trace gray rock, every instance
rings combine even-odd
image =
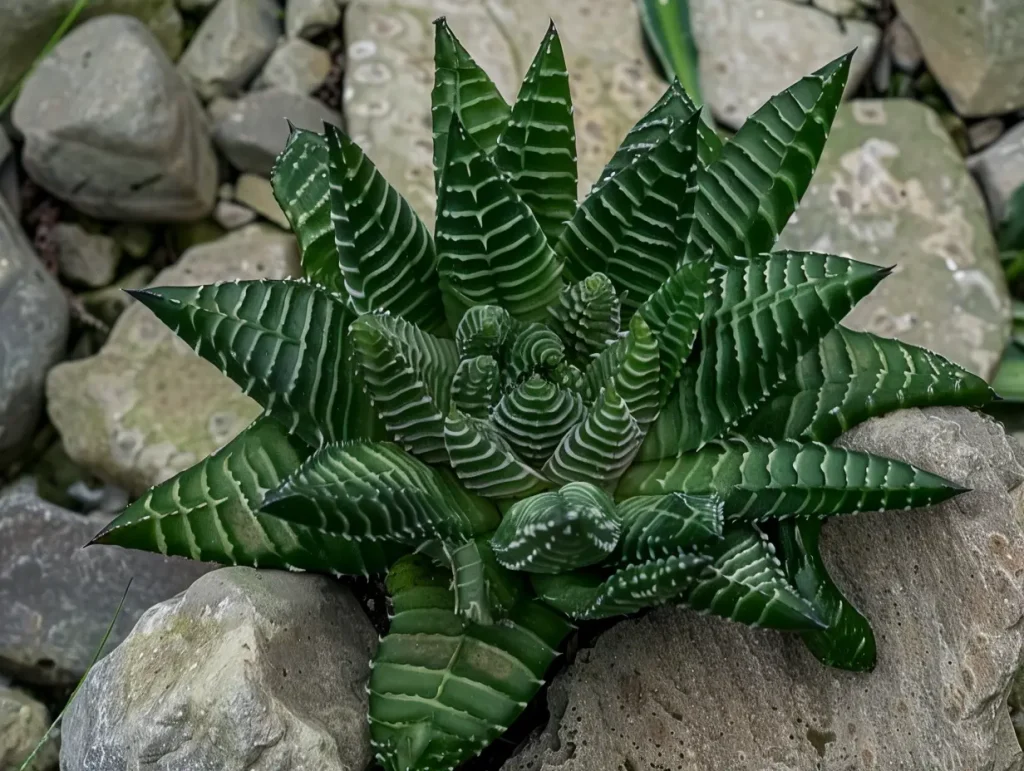
[[[257,218],[256,212],[245,206],[229,200],[220,200],[216,205],[213,216],[218,225],[226,230],[230,231],[251,223]]]
[[[366,768],[370,758],[365,687],[377,637],[360,606],[348,590],[329,578],[230,567],[205,576],[179,597],[156,606],[143,617],[127,640],[91,672],[64,719],[61,765],[69,771],[159,771],[163,769],[217,769],[221,771],[349,771]]]
[[[97,355],[54,367],[47,378],[48,411],[71,459],[90,472],[137,495],[200,460],[231,439],[259,414],[259,407],[215,367],[196,355],[148,310],[136,302],[118,318],[105,345]],[[270,227],[253,225],[218,240],[187,250],[176,264],[156,275],[153,285],[195,285],[235,279],[282,278],[299,274],[295,237]]]
[[[312,93],[321,85],[327,77],[333,64],[331,55],[328,51],[301,38],[290,38],[283,41],[271,55],[258,78],[257,85],[263,87],[275,87],[287,91],[304,95]]]
[[[274,196],[271,183],[266,178],[251,174],[242,174],[237,181],[235,195],[238,202],[259,214],[283,229],[290,230],[291,225]]]
[[[283,150],[289,135],[288,120],[298,127],[321,132],[325,121],[339,126],[341,122],[341,116],[312,97],[275,88],[252,92],[236,101],[218,103],[212,112],[215,117],[214,138],[218,146],[236,169],[269,177],[276,156]]]
[[[737,129],[747,117],[771,97],[806,75],[855,48],[857,52],[852,63],[846,94],[851,94],[868,72],[881,38],[880,30],[871,22],[847,19],[841,26],[835,19],[814,8],[780,0],[696,0],[690,5],[692,25],[699,54],[700,75],[704,99],[720,122]]]
[[[982,150],[995,142],[1003,133],[1005,126],[1000,118],[994,117],[984,119],[967,127],[967,133],[970,149],[975,152]],[[970,168],[971,159],[967,161]]]
[[[1008,703],[1010,711],[1011,719],[1019,741],[1024,745],[1024,668],[1018,671],[1011,688]]]
[[[954,2],[936,2],[932,0],[895,0],[896,8],[915,34],[931,72],[947,92],[956,108],[962,115],[974,117],[1001,113],[1024,107],[1024,54],[1024,17],[1019,0],[958,0]]]
[[[0,769],[15,771],[25,762],[45,734],[50,724],[50,717],[47,708],[23,691],[5,687],[0,683]],[[57,767],[58,755],[55,742],[51,741],[40,750],[28,771],[49,771]]]
[[[201,97],[206,100],[221,96],[236,96],[252,80],[273,50],[281,31],[279,8],[274,0],[220,0],[200,25],[180,61],[179,68]]]
[[[844,445],[908,461],[972,487],[973,491],[930,510],[863,514],[830,521],[823,534],[823,554],[837,583],[872,622],[879,645],[878,665],[872,674],[853,674],[830,669],[815,660],[796,636],[758,630],[678,609],[663,610],[612,627],[555,681],[549,694],[550,723],[505,770],[513,771],[612,771],[623,768],[689,771],[894,771],[898,769],[1017,771],[1023,761],[1005,705],[1011,679],[1024,654],[1024,519],[1020,514],[1024,452],[992,419],[959,408],[904,411],[860,426],[843,438]]]
[[[0,129],[0,197],[4,198],[16,217],[20,219],[20,198],[19,185],[16,167],[16,157],[11,143],[1,126]]]
[[[842,254],[880,265],[895,266],[895,271],[845,318],[844,324],[928,347],[988,379],[994,374],[1008,336],[1010,302],[982,197],[937,113],[917,101],[899,99],[854,101],[840,108],[818,168],[798,212],[783,233],[778,248],[806,249]]]
[[[123,639],[147,608],[185,589],[197,577],[210,569],[208,565],[105,546],[82,547],[103,527],[103,521],[80,515],[43,501],[23,489],[0,496],[0,668],[28,683],[71,685],[85,672],[97,649],[130,579],[131,589],[112,635],[113,645]]]
[[[886,31],[886,47],[895,65],[900,69],[906,72],[915,72],[923,62],[923,55],[912,30],[901,17],[896,17],[890,24]]]
[[[849,16],[858,10],[858,4],[857,0],[812,0],[812,4],[819,10],[832,15],[840,17],[844,17]]]
[[[5,95],[28,70],[42,49],[76,4],[76,0],[4,0],[0,5],[0,49],[3,53],[3,65],[0,69],[0,94]],[[183,28],[182,20],[173,0],[90,0],[78,17],[79,24],[90,18],[111,14],[123,14],[136,17],[148,27],[170,58],[175,58],[181,53]]]
[[[285,26],[287,35],[291,37],[313,37],[321,32],[331,29],[337,26],[341,19],[341,6],[339,0],[286,0]]]
[[[25,137],[23,161],[29,175],[44,188],[84,212],[97,217],[133,220],[174,221],[198,218],[212,210],[217,181],[216,161],[200,107],[151,33],[138,20],[124,16],[104,16],[76,28],[39,64],[24,86],[13,112],[14,124]]]
[[[42,408],[44,379],[49,368],[59,360],[64,352],[68,331],[68,305],[59,285],[38,260],[18,222],[4,200],[0,197],[0,468],[14,459],[35,428]]]
[[[998,223],[1004,219],[1008,202],[1014,191],[1024,183],[1024,123],[1019,123],[988,148],[968,159],[968,165],[980,184],[987,200],[993,222]]]
[[[87,232],[79,224],[61,222],[54,227],[52,233],[57,249],[58,266],[61,273],[67,279],[81,283],[94,288],[108,285],[113,281],[121,254],[121,248],[117,241],[109,236]]]

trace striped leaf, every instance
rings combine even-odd
[[[91,543],[122,546],[203,561],[263,568],[317,571],[334,574],[382,572],[407,549],[386,543],[361,543],[287,522],[259,511],[266,491],[274,489],[303,462],[311,450],[293,436],[288,436],[277,422],[263,415],[217,452],[148,491],[101,531]]]
[[[617,508],[623,523],[623,534],[612,561],[618,565],[646,562],[697,550],[722,537],[724,504],[720,498],[713,496],[696,496],[673,493],[666,495],[639,496],[622,501]]]
[[[462,360],[459,364],[453,379],[451,397],[452,403],[464,414],[480,419],[487,419],[499,398],[501,375],[498,363],[492,356],[482,355]]]
[[[657,416],[659,408],[660,366],[659,344],[641,314],[635,314],[630,323],[628,333],[616,350],[622,350],[612,378],[614,388],[621,397],[643,434]]]
[[[398,317],[379,314],[361,316],[351,325],[351,334],[358,364],[374,405],[388,430],[399,444],[428,463],[445,463],[447,459],[444,443],[444,415],[448,410],[451,386],[457,366],[456,346],[451,340],[434,337]]]
[[[736,430],[743,435],[775,439],[798,438],[829,442],[864,420],[900,409],[938,405],[984,406],[992,399],[992,391],[984,380],[931,351],[895,340],[838,327],[822,339],[818,347],[808,352],[775,391],[771,399]]]
[[[482,355],[489,355],[498,360],[504,359],[506,341],[515,336],[517,326],[505,309],[497,306],[480,305],[470,308],[461,318],[456,328],[456,342],[459,355],[462,359]]]
[[[686,254],[686,261],[701,259],[710,249],[716,258],[726,260],[738,255],[752,256],[770,251],[809,185],[840,102],[847,81],[852,57],[851,53],[834,61],[780,93],[749,117],[713,163],[698,175],[699,194],[695,205],[695,220]]]
[[[431,93],[433,137],[433,158],[435,173],[435,183],[440,191],[442,169],[446,168],[450,128],[453,117],[457,117],[468,133],[487,155],[494,151],[499,137],[509,118],[511,110],[490,78],[471,57],[449,27],[445,18],[441,17],[435,20],[434,85]]]
[[[696,495],[718,495],[724,499],[727,520],[757,522],[770,518],[817,517],[851,513],[916,508],[938,503],[965,491],[962,487],[909,464],[867,453],[810,442],[733,439],[711,441],[700,450],[657,461],[636,463],[624,475],[616,492],[620,499],[638,495],[656,495],[678,492]]]
[[[382,639],[375,656],[369,686],[371,741],[378,761],[386,771],[438,771],[451,769],[472,757],[506,731],[545,682],[545,676],[572,627],[561,615],[537,601],[523,600],[515,606],[501,624],[486,625],[469,622],[452,611],[455,603],[448,572],[434,568],[423,556],[413,556],[398,562],[389,574],[387,586],[394,599],[394,613],[388,634]]]
[[[473,534],[491,530],[498,525],[498,514],[492,504],[468,493],[451,477],[426,465],[392,443],[355,441],[329,445],[318,451],[266,497],[262,509],[272,516],[321,532],[340,536],[356,542],[392,542],[416,548],[430,540],[458,543],[468,541]]]
[[[697,172],[696,129],[701,117],[695,115],[678,125],[646,155],[640,157],[599,186],[581,204],[567,226],[557,246],[558,254],[564,259],[567,278],[580,282],[593,273],[606,274],[619,292],[624,292],[623,303],[627,319],[674,272],[686,245],[693,217]]]
[[[525,581],[500,565],[491,550],[489,537],[478,537],[458,546],[453,550],[451,560],[454,574],[455,612],[469,621],[486,625],[503,620],[514,607],[524,598]]]
[[[519,457],[532,466],[541,467],[551,456],[565,435],[583,419],[585,410],[582,398],[578,393],[558,386],[537,376],[533,376],[502,397],[491,416],[494,425]]]
[[[812,349],[860,299],[867,295],[890,270],[835,256],[806,252],[780,252],[737,262],[731,267],[718,271],[702,325],[702,347],[696,385],[696,402],[701,424],[700,443],[719,436],[763,404],[774,389],[805,353]],[[689,450],[698,445],[681,443],[678,450]]]
[[[465,487],[487,498],[497,499],[522,497],[544,490],[551,485],[544,477],[518,458],[503,437],[491,426],[483,421],[476,420],[453,410],[446,419],[444,425],[444,438],[449,462]]]
[[[577,359],[586,360],[599,353],[618,339],[621,323],[621,302],[610,279],[602,273],[595,273],[579,282],[567,286],[560,294],[559,303],[550,309],[552,316],[548,323],[575,354]]]
[[[561,573],[599,563],[614,550],[621,533],[621,524],[614,502],[606,493],[591,484],[578,482],[569,484],[556,491],[541,493],[512,504],[491,539],[491,547],[498,561],[511,570],[533,573]]]
[[[358,145],[335,126],[327,126],[331,215],[338,256],[346,290],[357,313],[389,311],[430,332],[450,335],[443,309],[435,262],[434,244],[430,234],[411,206],[383,177]]]
[[[825,665],[852,671],[872,671],[877,659],[875,638],[869,622],[842,594],[829,575],[820,554],[819,540],[822,524],[821,520],[798,520],[792,519],[779,523],[779,537],[784,569],[791,583],[814,608],[817,614],[827,624],[826,628],[805,633],[802,638],[810,650]]]
[[[536,374],[551,377],[564,359],[564,343],[553,330],[539,323],[531,323],[521,329],[513,341],[507,359],[507,379],[511,385],[519,383]]]
[[[602,389],[584,421],[567,434],[543,468],[544,476],[560,485],[575,482],[588,482],[607,491],[613,489],[638,449],[642,435],[623,398],[610,385]]]
[[[693,366],[684,366],[680,373],[680,377],[670,392],[666,401],[662,406],[657,419],[650,426],[636,457],[636,461],[645,462],[678,456],[681,452],[681,448],[695,448],[701,445],[701,417],[697,404],[697,368]]]
[[[685,604],[694,610],[715,615],[753,627],[763,627],[791,631],[809,631],[823,629],[824,623],[815,610],[788,582],[771,543],[755,527],[744,525],[727,528],[722,541],[710,544],[703,552],[714,561],[706,565],[685,596]]]
[[[292,281],[243,281],[201,286],[148,288],[128,291],[202,356],[219,368],[286,428],[314,446],[347,439],[381,437],[381,428],[363,390],[363,384],[351,360],[350,325],[354,316],[337,296],[314,284]]]
[[[545,321],[548,317],[548,307],[557,302],[562,287],[561,268],[536,219],[524,201],[479,145],[469,135],[457,118],[453,119],[447,142],[446,165],[442,172],[435,237],[441,283],[453,328],[461,317],[466,301],[474,305],[500,305],[515,319],[524,322]]]
[[[299,242],[303,275],[309,280],[322,285],[335,292],[343,292],[344,284],[331,219],[328,172],[328,155],[326,141],[322,135],[290,125],[290,134],[284,150],[278,155],[271,173],[271,180],[274,196],[288,220]]]
[[[576,140],[568,73],[559,36],[552,21],[527,72],[509,119],[498,140],[493,156],[496,166],[507,175],[512,186],[533,213],[549,243],[554,246],[576,207],[577,179]]]

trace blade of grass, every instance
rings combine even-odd
[[[691,30],[688,0],[637,0],[638,9],[649,41],[670,80],[674,75],[697,106],[703,104],[699,87],[697,50]]]
[[[52,733],[60,722],[68,708],[73,702],[91,670],[99,660],[117,621],[122,611],[132,583],[130,578],[121,599],[101,641],[85,673],[76,686],[64,707],[51,724],[42,738],[25,761],[21,765],[18,771],[29,771],[32,763],[38,754],[48,741]]]

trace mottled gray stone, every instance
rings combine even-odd
[[[252,80],[272,52],[281,33],[280,10],[275,0],[220,0],[205,18],[180,59],[179,69],[205,101],[220,96],[236,96]]]
[[[1024,8],[1019,0],[961,0],[942,2],[934,0],[895,0],[895,6],[918,40],[929,69],[948,94],[957,110],[964,116],[981,116],[1001,113],[1024,107]]]
[[[0,771],[17,771],[30,755],[45,734],[50,722],[49,713],[45,706],[23,691],[5,687],[0,683]],[[56,768],[58,761],[57,743],[50,741],[38,753],[28,771],[50,771]]]
[[[0,197],[0,468],[14,459],[36,426],[42,407],[44,379],[47,371],[63,354],[68,332],[68,305],[60,287],[39,261],[15,217],[4,200]]]
[[[433,21],[441,12],[477,62],[488,72],[505,98],[513,101],[522,78],[544,35],[549,17],[558,25],[570,74],[579,162],[579,192],[585,195],[631,126],[664,93],[665,83],[654,73],[644,47],[635,5],[629,2],[582,0],[491,0],[487,4],[446,2],[440,6],[435,0],[349,0],[343,29],[347,40],[344,110],[348,132],[366,151],[382,174],[408,199],[426,223],[433,222],[435,207],[430,100],[433,71]]]
[[[336,27],[341,19],[341,5],[339,0],[286,0],[285,23],[286,32],[289,37],[312,37],[322,32]]]
[[[1024,669],[1020,669],[1017,674],[1012,685],[1008,701],[1010,712],[1012,722],[1019,741],[1024,745]]]
[[[813,6],[826,13],[841,17],[846,17],[856,12],[858,8],[858,4],[857,0],[812,0]]]
[[[5,95],[27,71],[47,42],[75,6],[77,0],[3,0],[0,4],[0,50],[3,64],[0,68],[0,94]],[[123,14],[137,17],[147,26],[171,58],[176,58],[181,52],[183,28],[181,16],[176,9],[174,0],[90,0],[78,16],[79,24],[90,18],[111,14]]]
[[[25,489],[17,489],[0,497],[0,668],[24,681],[42,684],[72,684],[85,672],[113,617],[129,579],[133,584],[111,636],[114,644],[122,640],[147,608],[182,591],[210,566],[107,546],[82,547],[103,527],[103,520],[82,516],[41,500]]]
[[[857,100],[840,108],[815,176],[795,215],[781,237],[779,247],[836,253],[896,269],[844,320],[845,324],[928,347],[988,379],[993,375],[1008,336],[1010,301],[982,198],[950,136],[934,111],[915,100]]]
[[[47,378],[48,411],[71,459],[100,478],[116,484],[137,495],[200,460],[232,438],[258,415],[259,407],[213,365],[200,358],[141,304],[135,303],[118,318],[105,345],[96,356],[55,366]],[[188,249],[176,264],[156,275],[153,285],[196,285],[236,279],[281,278],[298,275],[297,247],[294,237],[270,227],[252,225],[213,242]]]
[[[748,116],[774,95],[811,72],[856,48],[846,92],[852,93],[867,73],[880,41],[881,32],[873,23],[847,19],[843,24],[814,8],[780,0],[695,0],[690,5],[692,26],[699,55],[700,78],[704,99],[721,122],[732,128],[738,128]]]
[[[283,41],[270,56],[257,81],[259,87],[275,87],[289,92],[306,95],[312,93],[323,83],[330,71],[333,63],[330,52],[301,38],[290,38]]]
[[[288,121],[300,128],[322,132],[324,121],[340,126],[341,116],[312,97],[275,88],[250,93],[236,101],[219,101],[211,111],[215,119],[214,136],[216,143],[236,169],[269,177],[276,155],[283,150],[289,135]]]
[[[64,719],[61,761],[65,771],[162,771],[166,769],[216,769],[222,771],[358,771],[370,761],[366,686],[377,637],[361,608],[347,588],[328,578],[231,567],[206,575],[182,595],[153,608],[143,617],[127,640],[92,671]]]
[[[901,17],[896,17],[887,28],[885,42],[893,63],[900,69],[906,72],[915,72],[923,62],[923,55],[919,45],[911,29]]]
[[[967,127],[967,134],[970,150],[977,152],[984,149],[994,143],[1003,133],[1005,126],[1000,118],[993,117],[984,119]],[[970,157],[967,162],[970,169],[971,165]]]
[[[97,217],[133,220],[172,221],[200,218],[212,209],[216,188],[216,161],[200,107],[149,30],[139,20],[124,16],[104,16],[74,29],[35,69],[20,94],[13,113],[14,124],[25,137],[23,161],[29,175],[44,188],[84,212]]]
[[[256,212],[244,205],[228,200],[220,200],[216,205],[213,216],[215,221],[223,228],[230,231],[251,223],[257,218]]]
[[[10,141],[2,127],[0,127],[0,197],[4,198],[16,217],[20,218],[20,197],[19,184],[16,166],[16,156]]]
[[[1024,184],[1024,123],[1020,123],[1004,135],[993,145],[968,159],[968,165],[980,184],[987,200],[993,222],[1000,223],[1006,215],[1006,210],[1009,199],[1017,188]]]
[[[110,236],[86,232],[79,224],[61,222],[54,227],[52,233],[57,249],[58,266],[61,273],[67,279],[92,287],[103,287],[113,282],[121,255],[121,246]]]
[[[291,226],[288,220],[274,196],[271,183],[268,179],[252,174],[241,174],[237,181],[235,192],[235,197],[238,202],[251,209],[283,229],[289,230]]]
[[[549,691],[550,723],[504,771],[618,771],[623,768],[683,771],[910,771],[1019,771],[1023,759],[1005,706],[1011,679],[1024,654],[1024,519],[1021,515],[1024,450],[991,419],[959,408],[905,411],[861,425],[842,440],[846,446],[906,460],[974,489],[931,510],[870,513],[832,520],[823,529],[823,553],[835,581],[872,622],[878,642],[878,665],[872,674],[852,674],[827,668],[814,659],[796,636],[756,629],[679,609],[666,609],[615,626],[578,657]]]

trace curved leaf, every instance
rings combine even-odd
[[[487,423],[475,420],[453,410],[446,420],[444,426],[444,438],[450,464],[466,488],[488,498],[515,498],[533,494],[550,486],[549,481],[518,458],[501,435]]]
[[[461,361],[455,373],[452,384],[451,401],[459,410],[468,415],[480,419],[486,419],[499,398],[501,375],[498,364],[492,356],[482,355]]]
[[[696,496],[673,493],[666,495],[641,496],[627,499],[619,504],[618,511],[623,523],[623,535],[612,559],[617,564],[641,563],[697,550],[706,544],[721,539],[724,520],[724,502],[716,496]]]
[[[621,304],[613,284],[604,274],[596,273],[577,283],[567,286],[560,294],[559,303],[551,308],[552,318],[549,322],[569,348],[574,351],[579,359],[587,359],[598,354],[618,339],[621,322]]]
[[[513,341],[507,360],[507,378],[509,385],[522,382],[534,374],[552,376],[564,359],[564,344],[553,330],[539,323],[531,323],[521,329]]]
[[[518,456],[534,467],[540,467],[549,459],[564,436],[583,419],[585,412],[582,398],[578,393],[555,385],[537,376],[533,376],[502,397],[491,416],[491,421]]]
[[[698,56],[696,45],[692,34],[688,0],[640,0],[637,4],[647,37],[667,76],[674,76],[684,85],[686,92],[700,102]]]
[[[482,355],[488,355],[500,361],[504,359],[506,340],[515,336],[517,326],[505,309],[497,306],[479,305],[468,309],[461,318],[456,328],[456,344],[460,358],[466,358]]]
[[[451,558],[454,574],[455,612],[470,621],[485,625],[495,623],[505,618],[518,602],[524,598],[524,583],[520,577],[501,566],[493,554],[488,537],[479,537],[458,546],[453,552]]]

